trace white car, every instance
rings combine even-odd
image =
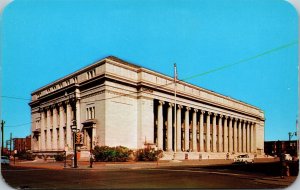
[[[245,164],[250,163],[254,163],[254,158],[250,158],[248,154],[242,154],[244,155],[240,155],[234,158],[234,163],[247,163]]]
[[[292,156],[289,154],[285,154],[284,156],[286,161],[292,161]]]
[[[6,156],[1,156],[1,164],[8,165],[9,165],[10,161],[8,157]]]

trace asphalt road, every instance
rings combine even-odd
[[[282,181],[279,177],[266,175],[265,173],[241,170],[234,168],[230,165],[224,166],[205,167],[193,166],[162,167],[147,169],[120,169],[104,171],[106,170],[66,169],[55,170],[17,167],[10,167],[2,168],[2,174],[7,184],[15,188],[68,189],[101,189],[124,188],[128,189],[139,188],[194,188],[249,188],[281,188],[289,186],[291,183],[291,178],[287,181]]]

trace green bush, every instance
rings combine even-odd
[[[63,154],[56,154],[58,155],[54,155],[55,160],[58,161],[64,161],[65,159],[65,155]]]
[[[153,148],[143,148],[145,149],[141,149],[137,150],[136,155],[136,159],[139,161],[155,161],[162,156],[162,150],[156,150]]]
[[[21,152],[16,155],[20,160],[34,160],[34,155],[32,153],[28,152],[24,152],[26,151],[22,152]]]
[[[132,155],[132,151],[126,147],[120,146],[115,147],[101,146],[96,146],[93,151],[94,157],[95,157],[95,161],[102,161],[107,162],[111,161],[122,162],[128,161],[130,158],[131,153]]]

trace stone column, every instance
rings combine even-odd
[[[157,131],[158,129],[157,134],[157,143],[158,149],[163,150],[163,106],[164,102],[163,101],[159,101],[158,108],[158,124]]]
[[[46,148],[47,150],[51,150],[52,149],[51,142],[51,132],[50,130],[52,126],[51,125],[51,113],[50,106],[47,110],[47,132],[46,136],[47,134],[47,139]]]
[[[185,128],[185,133],[184,137],[185,151],[189,150],[189,112],[190,108],[188,107],[186,107],[185,116],[185,126],[184,124]]]
[[[72,115],[72,109],[70,103],[71,102],[66,102],[66,147],[67,145],[68,149],[72,149],[73,145],[72,140],[72,134],[71,127],[72,123],[71,119]]]
[[[45,122],[46,124],[45,117],[45,113],[43,109],[41,112],[41,134],[40,138],[41,144],[40,150],[46,150],[45,141],[46,140],[45,137]]]
[[[174,104],[170,103],[169,104],[167,115],[167,151],[172,151],[172,138],[173,140],[172,135],[172,109],[173,105]]]
[[[224,116],[225,120],[224,118],[224,152],[227,153],[228,151],[228,129],[227,122],[228,116]]]
[[[194,109],[192,121],[192,136],[193,134],[192,140],[193,138],[192,147],[193,145],[192,150],[193,152],[197,152],[197,111],[199,110],[195,109]]]
[[[232,135],[233,137],[232,126],[232,122],[233,118],[231,117],[229,117],[229,133],[228,137],[229,147],[229,152],[231,153],[233,150],[233,140]]]
[[[60,115],[59,120],[59,148],[60,150],[64,150],[64,131],[63,127],[65,126],[64,111],[64,109],[62,103],[60,103],[59,106],[59,114],[60,112],[59,117]]]
[[[178,105],[177,115],[176,119],[177,117],[177,128],[176,132],[177,130],[177,136],[176,134],[177,139],[176,142],[177,142],[176,146],[176,150],[177,152],[181,152],[181,112],[182,106],[180,105]]]
[[[238,152],[241,152],[242,150],[242,137],[241,128],[241,124],[242,120],[240,120],[238,126]]]
[[[234,152],[237,152],[237,120],[235,117],[234,121],[233,130],[233,148]]]
[[[204,145],[203,130],[204,129],[203,126],[204,128],[203,123],[203,116],[205,112],[206,111],[201,110],[200,113],[200,122],[199,126],[200,124],[199,129],[199,138],[200,148],[200,152],[203,152],[204,150]]]
[[[254,123],[253,128],[253,151],[255,154],[257,150],[256,145],[256,123]]]
[[[216,118],[217,114],[215,113],[213,113],[213,123],[212,128],[213,126],[212,133],[212,152],[216,152],[216,143],[217,139],[216,134],[217,130],[216,132]]]
[[[207,123],[206,128],[206,151],[209,152],[211,151],[210,144],[210,139],[211,141],[210,134],[210,118],[211,112],[207,112],[207,117],[206,122],[207,120],[206,125]]]
[[[247,125],[247,132],[246,130],[247,134],[247,152],[250,152],[250,129],[249,131],[250,126],[250,122],[248,122]]]
[[[218,133],[218,152],[223,152],[223,148],[222,144],[223,144],[222,138],[223,134],[222,129],[222,119],[223,115],[220,114],[219,117],[218,126],[219,126],[218,130],[219,128]]]
[[[243,134],[242,137],[243,141],[242,144],[243,142],[242,148],[242,152],[246,152],[246,124],[245,126],[246,121],[243,122],[243,128],[242,126],[243,130]]]
[[[250,145],[250,152],[253,153],[254,151],[253,146],[254,148],[253,143],[254,140],[253,135],[254,134],[253,127],[254,127],[253,123],[251,123],[250,128],[250,142],[251,140]]]
[[[57,150],[58,146],[57,148],[57,132],[58,124],[57,120],[58,122],[57,117],[58,117],[57,113],[57,109],[55,105],[53,107],[53,130],[52,128],[53,132],[52,130],[53,136],[52,149],[55,150]]]
[[[80,99],[77,99],[76,102],[76,114],[75,112],[76,116],[76,119],[77,129],[80,129],[81,131],[81,125],[80,110]]]

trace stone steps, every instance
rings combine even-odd
[[[163,155],[161,159],[159,160],[192,160],[211,159],[226,159],[226,157],[227,153],[221,153],[209,152],[211,153],[203,152],[163,152]],[[232,159],[239,155],[243,154],[247,154],[251,157],[254,157],[254,153],[238,153],[234,154],[229,154],[229,159]]]

